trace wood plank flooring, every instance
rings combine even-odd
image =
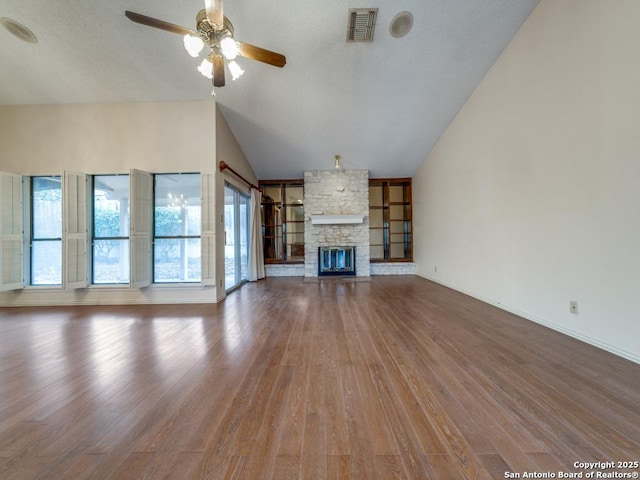
[[[244,286],[216,305],[110,306],[0,309],[0,478],[5,479],[303,479],[496,479],[527,472],[580,472],[573,462],[640,461],[640,366],[423,279],[414,276],[372,277],[370,282],[305,283],[298,278],[274,278]]]

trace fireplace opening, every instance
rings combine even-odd
[[[331,247],[318,247],[318,276],[324,276],[339,275],[352,276],[356,276],[355,250],[355,246],[335,246]]]

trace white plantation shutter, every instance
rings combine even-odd
[[[87,228],[87,174],[68,172],[64,172],[63,179],[63,222],[64,228],[62,241],[63,245],[63,288],[69,290],[87,287],[88,283],[87,252],[87,243],[88,239]]]
[[[23,264],[22,191],[22,178],[16,174],[0,173],[0,291],[4,291],[18,289],[23,287],[23,279],[22,270]]]
[[[215,207],[214,203],[215,191],[215,174],[203,173],[201,176],[201,283],[204,285],[215,285],[215,278],[216,274],[215,267],[215,255],[216,251],[215,238]]]
[[[149,286],[152,280],[151,258],[153,217],[152,204],[152,194],[153,186],[151,173],[134,169],[130,170],[130,194],[131,198],[130,207],[130,288],[141,288]]]

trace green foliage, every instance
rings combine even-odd
[[[167,207],[159,207],[155,209],[155,236],[177,236],[181,234],[182,225],[180,215],[180,211]],[[179,242],[175,240],[170,240],[156,240],[154,247],[156,262],[169,262],[174,258],[177,253]]]
[[[94,231],[95,237],[117,237],[122,235],[120,231],[120,213],[112,209],[96,208],[94,215]],[[177,236],[181,234],[182,226],[180,215],[180,211],[166,207],[155,208],[155,228],[156,236]],[[156,241],[155,248],[156,260],[160,262],[169,262],[176,256],[179,245],[179,242],[175,240],[168,240]],[[94,242],[94,250],[96,257],[102,260],[107,260],[113,248],[117,246],[117,241],[113,240],[100,240]],[[128,237],[128,232],[123,235]]]
[[[121,236],[120,227],[120,212],[110,209],[96,208],[94,215],[94,233],[95,237],[114,237]],[[107,260],[112,249],[117,245],[117,241],[111,240],[94,241],[94,252],[95,256],[102,260]],[[128,237],[128,232],[123,235]]]
[[[159,207],[155,209],[155,236],[177,236],[181,234],[182,222],[181,224],[180,210],[167,207]]]
[[[120,212],[110,209],[103,209],[97,208],[94,213],[94,231],[96,237],[114,237],[121,236],[120,229]]]

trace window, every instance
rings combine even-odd
[[[224,232],[225,248],[225,289],[230,290],[247,281],[248,269],[249,220],[250,208],[250,197],[227,183],[224,189],[224,214],[225,228]]]
[[[370,258],[372,262],[389,261],[393,262],[412,261],[412,214],[411,191],[411,179],[371,179],[369,183],[370,215]]]
[[[153,278],[155,283],[182,282],[200,282],[201,278],[201,191],[200,174],[155,174],[154,179],[154,231],[153,254]]]
[[[31,285],[60,285],[62,281],[62,193],[60,176],[38,176],[30,178],[30,273]]]
[[[262,203],[261,207],[265,263],[304,263],[304,208],[303,201],[304,193],[303,180],[286,181],[261,182],[260,186],[262,190]]]
[[[92,246],[93,284],[112,284],[129,283],[129,205],[130,201],[129,184],[129,175],[95,175],[93,179],[93,229]]]

